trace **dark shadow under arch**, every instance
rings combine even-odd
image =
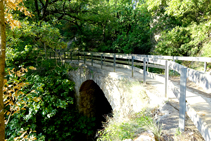
[[[83,114],[88,117],[95,117],[96,119],[96,132],[97,130],[98,129],[103,129],[102,124],[102,122],[106,122],[106,117],[107,115],[111,116],[112,110],[112,108],[108,101],[103,92],[97,84],[92,80],[88,80],[84,82],[83,82],[79,90],[80,95],[79,98],[79,112]]]

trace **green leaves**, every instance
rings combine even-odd
[[[55,27],[48,23],[44,22],[40,23],[40,26],[36,23],[29,23],[25,18],[22,22],[22,28],[8,29],[7,32],[7,48],[6,57],[7,55],[6,62],[7,66],[17,67],[18,66],[23,64],[24,63],[26,65],[30,64],[31,65],[36,62],[37,58],[40,58],[41,55],[37,48],[44,48],[44,43],[47,48],[56,49],[61,49],[66,48],[66,43],[65,43],[61,40],[62,38],[59,29]]]
[[[7,78],[4,90],[5,94],[4,100],[5,102],[5,118],[8,122],[6,128],[6,139],[11,140],[20,138],[21,139],[25,138],[27,140],[34,138],[34,140],[67,140],[77,140],[77,134],[82,135],[89,134],[89,135],[94,133],[95,123],[94,124],[95,118],[88,118],[78,113],[73,102],[74,100],[74,82],[70,81],[67,77],[67,71],[72,68],[59,67],[55,66],[55,62],[48,60],[42,62],[39,67],[33,67],[31,66],[26,69],[22,68],[18,71],[15,71],[15,69],[7,70],[8,74],[6,77]]]

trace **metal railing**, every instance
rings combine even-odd
[[[114,72],[116,71],[116,67],[118,63],[123,64],[130,65],[131,69],[131,76],[133,77],[134,73],[134,69],[135,65],[142,66],[143,68],[143,83],[147,84],[146,83],[146,75],[150,74],[146,71],[148,67],[158,68],[166,70],[165,71],[165,97],[168,97],[167,93],[168,87],[169,74],[169,70],[173,70],[179,73],[180,75],[180,92],[179,101],[180,105],[179,110],[179,127],[181,131],[184,131],[185,127],[185,123],[186,101],[186,82],[187,78],[191,81],[196,83],[200,85],[202,87],[210,91],[211,87],[211,76],[202,72],[189,68],[186,67],[177,63],[175,63],[175,60],[190,61],[204,62],[204,72],[206,72],[207,66],[207,62],[211,62],[211,58],[205,57],[192,57],[170,56],[164,56],[150,55],[128,54],[107,53],[93,52],[87,52],[72,51],[68,52],[59,52],[57,56],[56,53],[50,53],[50,58],[52,59],[56,59],[60,58],[63,60],[71,60],[71,61],[75,60],[79,62],[80,62],[81,59],[85,65],[88,59],[90,61],[92,66],[96,63],[100,64],[102,70],[103,66],[104,65],[109,64],[113,66]]]

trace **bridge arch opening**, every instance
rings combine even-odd
[[[95,117],[95,125],[96,133],[98,129],[99,130],[103,129],[103,127],[102,122],[106,122],[106,117],[109,116],[111,117],[112,112],[112,108],[105,95],[98,85],[92,80],[88,80],[84,82],[83,82],[79,90],[80,95],[79,98],[79,112],[83,114],[88,117]]]

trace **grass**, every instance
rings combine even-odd
[[[114,116],[113,118],[108,118],[106,123],[104,123],[105,128],[103,131],[99,131],[98,134],[102,135],[98,139],[97,141],[121,141],[125,139],[133,139],[137,137],[138,137],[139,134],[145,131],[149,131],[152,132],[156,140],[159,140],[161,136],[161,127],[158,125],[156,123],[150,115],[148,111],[146,109],[142,111],[120,119],[120,118]]]

